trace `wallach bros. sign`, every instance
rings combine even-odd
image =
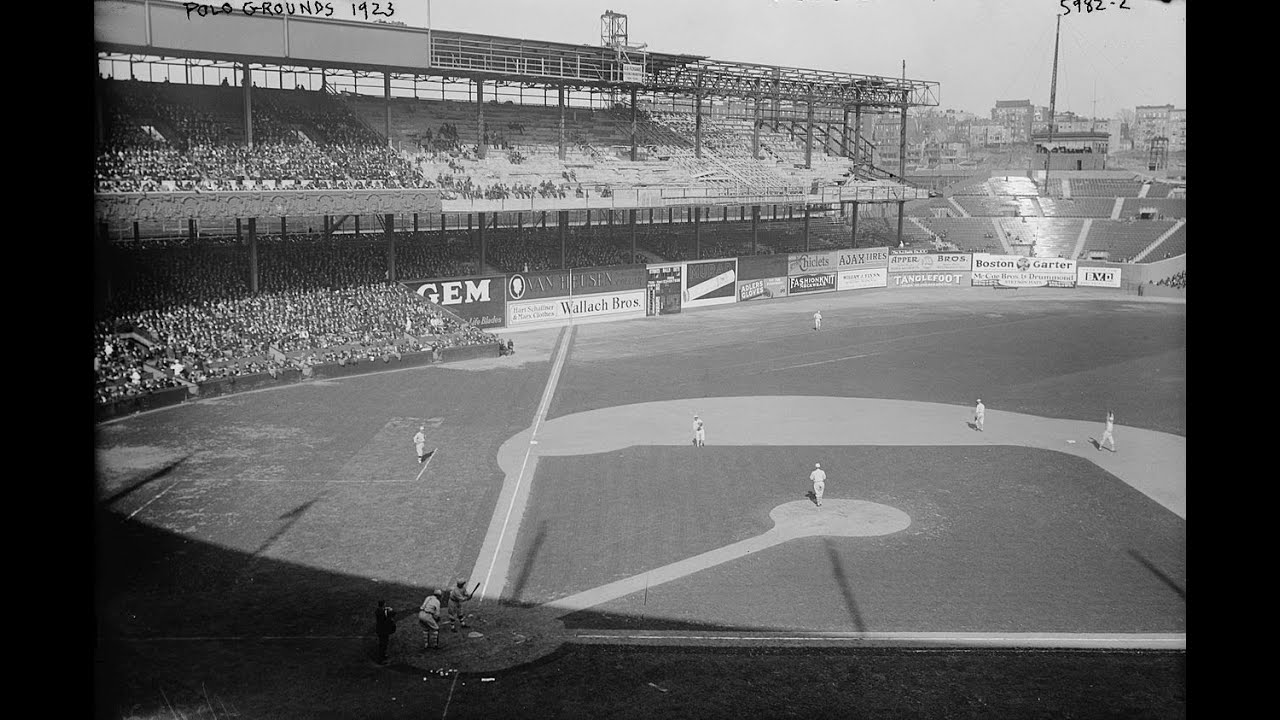
[[[993,255],[978,253],[973,256],[972,285],[977,286],[988,286],[999,285],[1011,287],[1075,287],[1077,277],[1075,260],[1056,258],[1039,258],[1010,255]]]
[[[618,319],[631,316],[640,317],[645,315],[645,290],[632,290],[623,292],[507,303],[508,327],[538,323],[562,322],[573,319],[607,316]]]

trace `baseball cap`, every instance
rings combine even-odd
[[[818,468],[822,467],[821,466],[820,463],[815,463],[815,467]]]

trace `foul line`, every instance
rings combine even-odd
[[[501,552],[503,542],[515,508],[520,498],[519,492],[536,439],[537,432],[548,410],[574,334],[575,326],[569,325],[562,331],[560,345],[534,419],[527,449],[513,488],[509,505],[496,541],[492,547],[492,557],[483,582],[484,592],[481,597],[498,597],[501,587],[495,594],[489,582]]]
[[[176,480],[146,503],[128,515],[128,519],[132,519],[136,515],[151,504],[157,500],[178,484]]]
[[[419,473],[415,479],[415,482],[420,479],[425,472],[427,468],[438,452],[439,448],[435,448],[431,453]]]
[[[448,696],[441,716],[443,720],[447,714],[448,709],[458,681],[458,673],[455,672]]]
[[[770,643],[840,643],[905,647],[1065,648],[1090,649],[1186,649],[1186,637],[1184,633],[1150,634],[1012,633],[998,634],[954,632],[950,633],[890,632],[831,632],[827,633],[768,633],[756,634],[734,633],[708,634],[631,634],[627,633],[595,634],[581,633],[571,637],[570,642],[585,644],[615,644],[636,643],[664,645],[694,644],[698,645]]]
[[[771,371],[776,371],[813,366],[830,363],[839,362],[852,359],[862,358],[886,353],[868,353],[862,354],[802,364],[785,366],[771,369]]]

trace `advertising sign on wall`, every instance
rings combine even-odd
[[[507,320],[509,328],[539,323],[561,323],[577,319],[607,317],[611,319],[620,319],[645,316],[645,290],[635,290],[614,293],[542,299],[529,301],[511,302],[507,304]]]
[[[969,272],[972,268],[972,255],[967,253],[922,253],[900,254],[894,253],[889,256],[888,269],[890,273],[905,272],[917,273],[926,272]]]
[[[1121,288],[1121,269],[1117,267],[1078,267],[1077,272],[1077,282],[1078,286]]]
[[[880,268],[887,267],[889,260],[889,252],[887,247],[879,247],[877,248],[853,249],[838,251],[838,270],[844,270],[866,268]]]
[[[922,287],[967,287],[971,285],[971,272],[925,272],[923,273],[889,273],[888,278],[888,287],[893,288]]]
[[[768,299],[779,297],[786,297],[788,293],[788,277],[774,277],[737,282],[737,301]]]
[[[868,268],[842,271],[838,273],[837,282],[837,290],[847,290],[886,287],[887,279],[887,268]]]
[[[1040,258],[1010,255],[995,255],[976,253],[973,257],[972,286],[1042,287],[1074,287],[1076,283],[1076,261],[1058,258]]]
[[[834,272],[837,268],[837,251],[821,251],[823,252],[793,253],[788,255],[788,267],[787,272],[788,276],[804,275],[812,273]]]
[[[549,297],[565,296],[571,294],[570,274],[568,270],[554,270],[537,272],[515,273],[507,277],[507,295],[508,301],[528,300]]]
[[[646,265],[622,265],[609,267],[576,269],[570,271],[573,295],[596,294],[615,291],[644,289],[648,278]]]
[[[793,295],[836,291],[836,273],[815,273],[788,277],[788,294]]]
[[[737,263],[734,259],[725,260],[688,262],[685,269],[685,286],[684,305],[691,307],[728,303],[736,301],[735,288]]]
[[[500,327],[505,323],[506,278],[502,276],[486,277],[468,277],[411,281],[402,283],[418,294],[482,328]]]
[[[738,279],[743,281],[770,278],[782,277],[788,274],[788,256],[784,254],[765,254],[745,256],[738,258]]]

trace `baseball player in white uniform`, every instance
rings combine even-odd
[[[820,330],[822,317],[820,310],[815,312],[813,317],[814,323],[814,330]]]
[[[705,446],[705,438],[704,423],[696,413],[693,420],[693,427],[694,433],[693,442],[694,446],[701,447]]]
[[[985,415],[985,407],[980,398],[977,401],[974,411],[974,423],[976,426],[978,431],[983,431]]]
[[[813,484],[813,489],[817,506],[821,506],[825,485],[826,474],[821,468],[820,463],[815,463],[815,469],[811,473],[810,478]]]
[[[1106,415],[1104,432],[1101,441],[1099,442],[1098,449],[1101,450],[1103,444],[1110,443],[1110,448],[1113,453],[1116,452],[1115,443],[1113,435],[1114,413],[1109,410]]]
[[[426,458],[426,454],[425,445],[426,441],[425,432],[425,425],[422,425],[413,437],[413,441],[415,445],[418,458],[420,464],[424,462]]]

